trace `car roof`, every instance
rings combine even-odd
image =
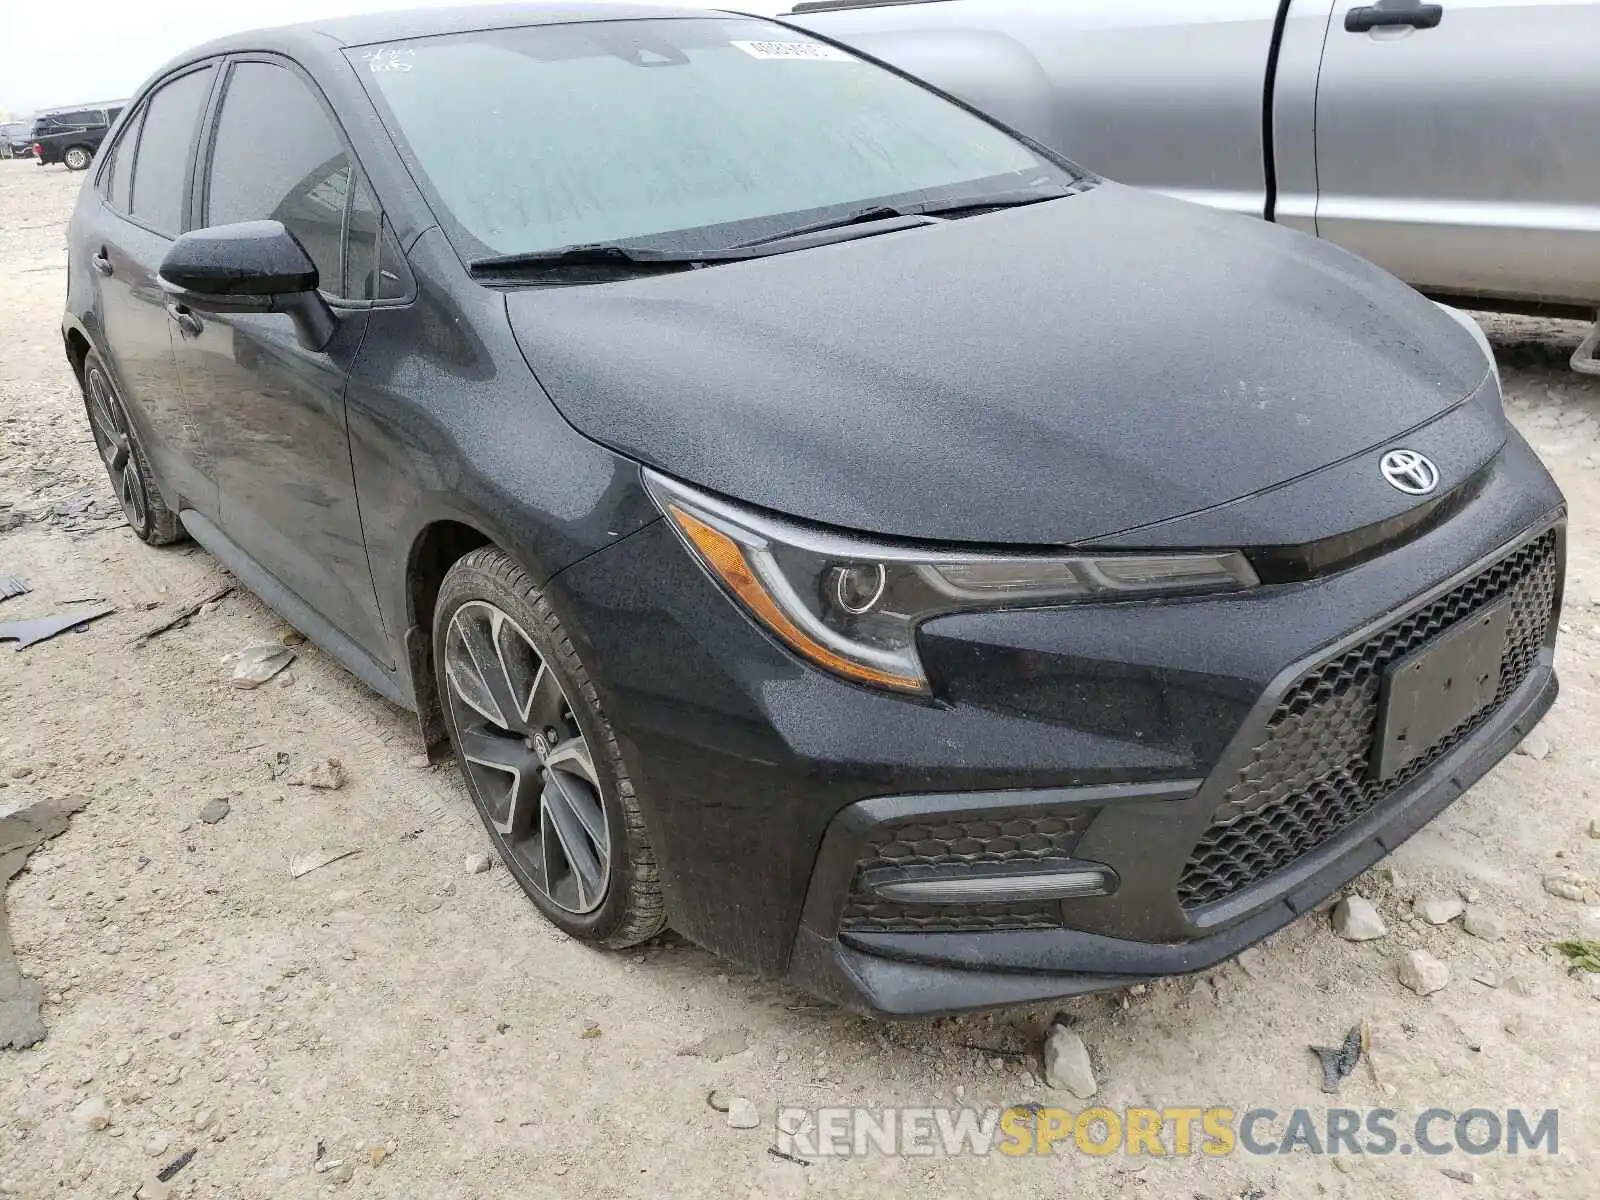
[[[537,25],[661,18],[701,17],[730,14],[707,8],[569,0],[563,3],[488,4],[396,10],[330,18],[236,34],[202,45],[176,59],[171,65],[228,52],[270,50],[311,55],[323,54],[352,46],[471,31]]]

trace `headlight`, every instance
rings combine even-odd
[[[916,627],[932,616],[967,610],[1036,606],[1090,599],[1132,599],[1253,587],[1259,580],[1246,558],[1237,551],[1171,554],[1005,555],[936,551],[878,545],[778,520],[706,495],[647,470],[646,485],[694,554],[763,626],[806,660],[853,681],[910,693],[926,694],[930,688],[916,649]]]

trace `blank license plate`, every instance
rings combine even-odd
[[[1375,779],[1386,780],[1399,773],[1457,727],[1491,705],[1498,690],[1509,625],[1510,596],[1460,622],[1411,653],[1391,663],[1385,671],[1380,696],[1378,745],[1370,768]]]

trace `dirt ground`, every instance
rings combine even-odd
[[[116,614],[20,653],[0,647],[0,815],[53,797],[89,796],[65,833],[38,849],[8,888],[10,923],[21,970],[41,984],[47,1037],[27,1050],[0,1050],[0,1194],[29,1196],[348,1197],[657,1196],[1202,1197],[1596,1196],[1600,999],[1549,947],[1600,915],[1542,888],[1551,872],[1600,877],[1600,693],[1600,383],[1564,369],[1580,326],[1485,317],[1504,366],[1511,411],[1563,484],[1572,512],[1560,703],[1541,727],[1550,753],[1513,756],[1354,890],[1374,900],[1390,931],[1374,942],[1345,942],[1316,914],[1283,931],[1244,964],[1066,1005],[1093,1057],[1103,1105],[1252,1107],[1559,1108],[1560,1154],[1412,1157],[970,1157],[824,1159],[805,1166],[770,1155],[776,1106],[1081,1104],[1042,1085],[1037,1050],[1055,1007],[963,1019],[884,1024],[844,1014],[732,967],[670,935],[624,956],[590,952],[546,926],[501,869],[470,871],[487,844],[453,771],[417,769],[413,723],[308,645],[287,673],[255,692],[231,688],[223,656],[288,628],[242,588],[178,628],[135,647],[137,635],[230,581],[198,548],[146,549],[119,522],[60,343],[65,224],[82,176],[0,161],[0,531],[0,573],[25,576],[34,592],[0,604],[0,623],[45,614],[97,596]],[[1464,892],[1505,920],[1509,935],[1492,943],[1409,917],[1416,896]],[[1373,1059],[1327,1097],[1309,1044],[1334,1044],[1366,1020]],[[1424,999],[1397,983],[1396,959],[1424,947],[1450,966],[1450,984]],[[738,1131],[707,1104],[712,1089],[754,1101],[761,1127]],[[332,792],[293,785],[297,775],[330,756],[341,759],[349,782]],[[359,852],[294,880],[297,855]],[[719,1032],[729,1056],[683,1056],[678,1051]],[[190,1148],[197,1152],[165,1185],[155,1175]],[[215,798],[230,802],[220,823],[198,819]]]

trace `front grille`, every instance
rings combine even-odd
[[[861,851],[841,921],[841,929],[861,932],[989,930],[1060,927],[1062,914],[1059,902],[946,905],[910,905],[881,900],[864,886],[864,874],[886,868],[919,868],[985,864],[1048,866],[1067,861],[1099,809],[1081,809],[1061,812],[1024,812],[945,819],[929,819],[873,829]]]
[[[1220,901],[1281,871],[1365,815],[1482,725],[1527,678],[1547,637],[1559,580],[1557,533],[1550,530],[1444,596],[1404,618],[1353,649],[1303,675],[1283,696],[1269,721],[1266,734],[1215,811],[1211,825],[1190,856],[1177,888],[1181,905],[1188,910]],[[1466,616],[1510,594],[1511,612],[1498,689],[1491,704],[1450,731],[1395,776],[1382,782],[1369,777],[1369,764],[1378,733],[1379,695],[1384,669]]]

